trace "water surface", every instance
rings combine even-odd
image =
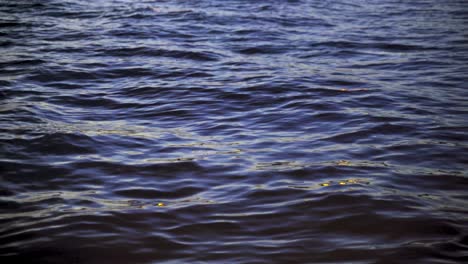
[[[367,1],[264,0],[132,1],[117,0],[85,1],[78,0],[0,1],[0,256],[4,263],[19,261],[26,263],[466,263],[468,255],[468,157],[468,89],[468,2],[463,0]]]

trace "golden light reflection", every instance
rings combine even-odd
[[[319,186],[324,187],[337,186],[342,185],[340,186],[349,185],[366,185],[370,184],[370,181],[362,179],[352,178],[348,179],[344,179],[337,181],[331,181],[320,183],[319,182]]]

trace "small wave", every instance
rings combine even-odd
[[[436,50],[440,48],[432,46],[415,45],[407,44],[390,43],[370,42],[363,42],[341,41],[321,41],[323,42],[318,42],[310,44],[311,47],[328,47],[346,49],[362,49],[366,50],[371,49],[376,49],[391,52],[421,52],[427,50]]]
[[[185,59],[204,62],[210,62],[219,61],[221,56],[217,53],[202,51],[204,52],[190,51],[176,50],[156,49],[145,47],[138,47],[136,48],[126,48],[112,49],[98,50],[100,55],[109,56],[114,56],[118,57],[123,56],[133,56],[156,57],[165,57],[179,59]]]
[[[113,192],[118,195],[130,198],[145,199],[168,199],[181,198],[194,195],[203,190],[204,189],[194,187],[190,187],[184,186],[184,187],[172,189],[170,191],[166,191],[154,189],[146,188],[130,188],[120,189]]]

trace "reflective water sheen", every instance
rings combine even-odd
[[[273,0],[255,1],[239,0],[93,1],[71,0],[1,0],[0,5],[0,256],[3,263],[162,263],[466,263],[468,255],[468,102],[468,1],[461,0],[370,1],[366,0]]]

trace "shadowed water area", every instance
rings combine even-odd
[[[5,263],[210,263],[465,263],[468,259],[468,63],[468,2],[461,0],[368,1],[269,0],[259,1],[235,0],[160,1],[0,0],[0,262]]]

